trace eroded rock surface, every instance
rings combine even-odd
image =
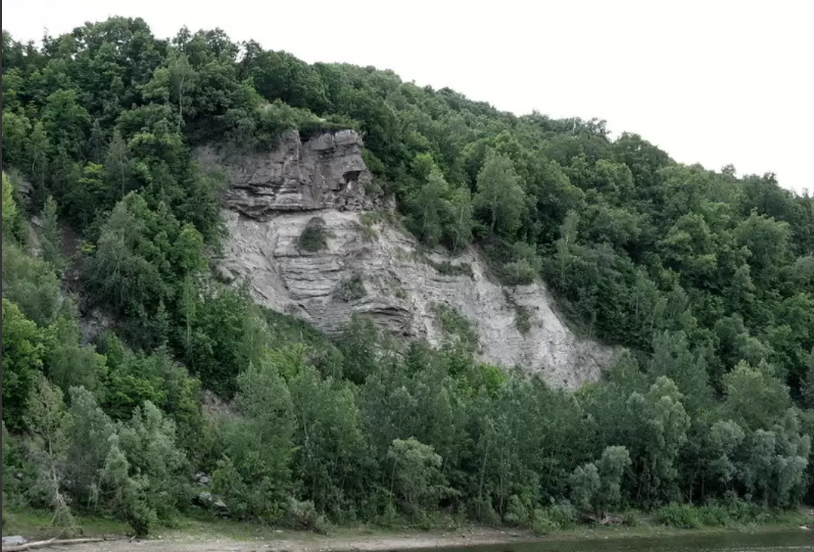
[[[360,184],[371,178],[360,156],[361,141],[354,131],[341,131],[301,143],[294,133],[287,135],[277,150],[223,163],[232,180],[225,216],[230,236],[216,271],[224,281],[248,280],[256,300],[262,305],[302,318],[330,333],[338,331],[354,313],[366,313],[394,335],[407,339],[423,338],[436,345],[448,338],[436,315],[437,304],[453,307],[470,321],[480,340],[479,356],[484,360],[507,367],[517,365],[542,375],[550,384],[572,388],[598,378],[601,368],[610,361],[611,349],[579,338],[569,330],[554,310],[552,301],[543,284],[506,288],[491,280],[474,249],[454,258],[439,254],[423,258],[414,239],[365,210],[372,206]],[[325,247],[317,251],[304,250],[299,237],[316,216],[328,235]],[[446,262],[471,269],[471,274],[442,274],[434,267]],[[218,162],[220,158],[210,149],[202,152],[204,158]],[[518,330],[520,316],[528,320],[527,332]]]
[[[225,198],[230,208],[258,220],[267,220],[279,212],[319,210],[323,209],[356,210],[373,207],[373,203],[365,198],[364,187],[372,179],[361,157],[362,142],[356,131],[344,130],[324,134],[302,143],[298,131],[288,131],[281,136],[279,146],[272,151],[236,156],[212,146],[198,148],[195,153],[198,160],[206,164],[215,164],[226,170],[231,184]]]

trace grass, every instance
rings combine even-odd
[[[530,531],[506,528],[493,530],[505,532],[507,540],[518,537],[531,540],[558,541],[680,536],[685,535],[710,535],[741,532],[766,533],[785,531],[814,522],[810,514],[791,512],[765,513],[750,522],[732,524],[725,526],[700,526],[690,529],[667,526],[658,522],[658,515],[640,516],[640,521],[635,527],[625,526],[576,525],[564,529],[551,526],[543,535],[536,536]],[[216,517],[202,510],[192,509],[176,520],[171,528],[157,528],[151,538],[201,542],[220,540],[247,541],[263,541],[286,540],[307,544],[325,537],[316,534],[258,523],[235,521]],[[46,539],[59,536],[59,530],[50,527],[51,512],[18,507],[3,508],[3,535],[22,535],[30,539]],[[428,531],[406,526],[387,528],[366,524],[350,526],[332,526],[329,533],[330,538],[364,541],[366,537],[374,537],[447,534],[451,528],[447,526],[434,528]],[[132,532],[125,523],[100,517],[75,516],[80,530],[78,536],[127,536]],[[464,533],[468,529],[480,530],[484,528],[463,524],[455,528],[455,533]]]
[[[88,536],[123,535],[132,532],[126,523],[101,517],[81,516],[74,516],[78,527],[75,535],[66,535],[62,528],[51,527],[52,512],[24,507],[4,507],[2,513],[2,535],[21,535],[33,540],[55,538],[53,537]]]

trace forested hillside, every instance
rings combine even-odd
[[[101,514],[125,520],[141,535],[205,503],[192,474],[211,472],[211,491],[232,518],[323,528],[326,523],[422,524],[459,519],[527,526],[542,532],[574,523],[583,515],[646,509],[667,522],[719,524],[756,519],[768,509],[790,509],[814,494],[811,443],[814,432],[814,198],[784,191],[771,175],[737,177],[732,166],[718,172],[678,163],[637,134],[611,139],[602,121],[554,120],[539,114],[515,117],[446,89],[420,88],[387,71],[337,64],[306,64],[286,52],[265,51],[256,42],[234,43],[220,31],[181,32],[171,40],[156,39],[141,19],[114,18],[44,40],[41,47],[18,43],[3,30],[2,70],[3,258],[3,505],[52,509],[55,524],[71,528],[75,514]],[[220,200],[226,183],[222,174],[191,163],[190,148],[210,141],[238,152],[272,147],[285,129],[308,133],[353,127],[363,134],[365,161],[375,177],[368,194],[394,194],[403,223],[424,245],[458,251],[472,244],[485,253],[497,277],[510,286],[543,278],[579,332],[626,348],[601,381],[572,394],[547,388],[542,382],[477,362],[463,343],[436,350],[416,341],[404,352],[365,319],[356,319],[333,341],[296,321],[253,305],[245,289],[225,287],[210,276],[210,262],[224,239]],[[86,344],[80,329],[79,307],[102,310],[113,322],[107,332]],[[82,238],[78,251],[65,251],[59,227],[67,225]]]

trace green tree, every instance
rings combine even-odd
[[[627,449],[623,446],[611,446],[604,450],[598,464],[598,470],[601,484],[597,497],[597,510],[604,513],[607,509],[618,508],[622,503],[622,479],[626,471],[632,463]]]
[[[67,453],[66,478],[71,495],[78,504],[87,505],[92,509],[99,505],[102,498],[102,506],[108,497],[100,496],[103,477],[99,472],[104,469],[111,449],[111,438],[116,435],[116,429],[114,424],[98,405],[95,398],[91,392],[81,387],[70,388],[70,402],[69,413],[73,422],[68,435],[69,445]]]
[[[589,463],[575,468],[569,479],[571,491],[571,502],[578,508],[587,512],[596,512],[597,495],[601,487],[601,479],[596,464]]]
[[[724,410],[731,419],[737,422],[743,427],[751,430],[770,428],[773,423],[781,418],[790,404],[790,400],[787,387],[772,374],[769,367],[765,365],[755,368],[742,361],[736,366],[734,370],[724,377],[724,387],[725,397]]]
[[[51,196],[48,196],[41,215],[42,223],[42,255],[44,260],[58,273],[62,271],[64,263],[62,258],[61,243],[61,236],[57,216],[57,205]]]
[[[72,421],[71,416],[66,412],[61,390],[49,383],[43,374],[39,374],[29,401],[29,408],[25,416],[26,424],[32,436],[32,452],[37,469],[36,481],[28,493],[33,497],[40,498],[53,512],[52,525],[72,529],[74,524],[67,498],[64,493],[64,474],[68,445],[68,435]]]
[[[437,506],[438,500],[448,492],[445,479],[441,471],[442,458],[434,452],[433,447],[424,444],[413,438],[405,440],[397,439],[393,441],[388,450],[387,457],[392,466],[391,477],[391,491],[398,500],[402,508],[410,515],[417,515],[426,509],[433,509]]]
[[[48,341],[48,336],[32,321],[26,318],[17,306],[3,297],[2,302],[2,328],[3,332],[2,349],[3,384],[2,390],[4,409],[4,420],[14,431],[25,428],[25,418],[30,397],[37,385],[42,367]]]
[[[17,207],[13,195],[13,188],[4,171],[2,174],[2,220],[3,238],[7,237],[9,232],[13,228],[16,221],[17,213]]]
[[[290,394],[282,378],[273,364],[265,362],[257,366],[251,366],[237,377],[239,391],[234,401],[243,418],[231,421],[222,429],[226,456],[220,463],[213,480],[216,491],[223,494],[226,502],[235,515],[242,517],[269,516],[273,518],[282,515],[291,487],[291,466],[295,420]]]
[[[476,208],[485,210],[488,214],[488,223],[491,233],[498,232],[503,235],[511,236],[519,229],[525,210],[525,196],[512,162],[508,157],[496,154],[490,154],[486,159],[477,177],[477,193],[474,199]]]
[[[428,176],[427,181],[417,192],[412,200],[411,209],[413,213],[408,222],[413,231],[420,240],[431,247],[437,246],[443,236],[445,222],[449,218],[451,207],[446,198],[449,193],[448,185],[439,170],[432,169]]]

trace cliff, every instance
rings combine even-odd
[[[489,278],[486,268],[474,248],[453,258],[440,253],[421,254],[415,240],[381,215],[383,206],[366,197],[363,188],[372,179],[360,156],[362,141],[353,130],[325,134],[303,142],[295,131],[286,133],[274,151],[237,157],[222,155],[213,147],[197,150],[199,161],[221,165],[231,179],[224,212],[229,234],[217,271],[227,281],[248,280],[256,300],[265,306],[297,316],[330,333],[338,330],[355,312],[368,315],[393,334],[404,339],[423,338],[437,345],[449,336],[439,316],[439,304],[461,314],[478,334],[478,354],[483,360],[507,367],[516,365],[541,374],[552,385],[571,388],[598,378],[602,366],[610,360],[611,349],[577,337],[558,316],[543,284],[506,288]],[[302,245],[301,236],[307,227],[318,227],[326,242],[317,250]]]

